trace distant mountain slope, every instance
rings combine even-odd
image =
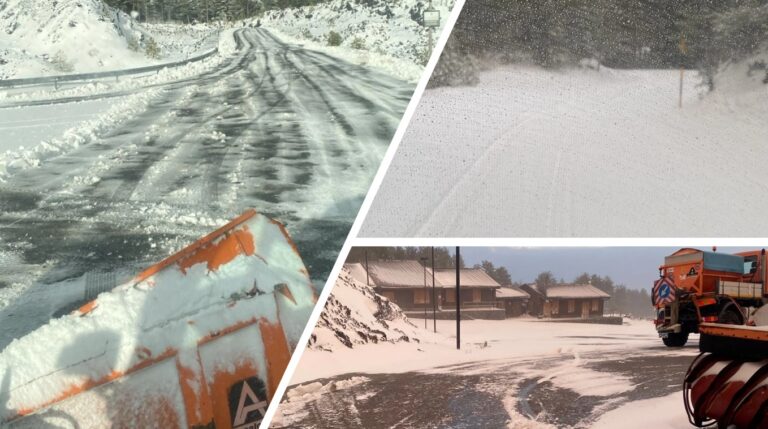
[[[352,348],[357,345],[386,342],[394,343],[401,342],[419,342],[416,326],[410,322],[399,307],[384,297],[375,293],[372,288],[355,280],[346,266],[338,278],[310,339],[309,348],[330,351],[342,346]]]

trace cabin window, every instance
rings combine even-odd
[[[591,310],[592,312],[596,312],[599,311],[599,307],[600,301],[599,299],[593,299],[591,303]]]
[[[395,301],[395,295],[394,291],[384,291],[383,290],[382,295],[391,301]]]
[[[479,289],[474,289],[473,292],[472,298],[472,302],[478,303],[482,301],[482,291]]]
[[[570,313],[574,313],[575,311],[575,304],[576,304],[575,300],[568,300],[567,305],[567,312]]]
[[[417,304],[426,304],[430,302],[430,297],[428,293],[427,293],[423,290],[419,289],[414,291],[414,303]]]
[[[445,301],[449,303],[455,303],[455,290],[450,289],[445,291]]]

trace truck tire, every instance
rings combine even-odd
[[[689,332],[683,332],[679,333],[669,333],[667,338],[662,338],[664,344],[668,347],[683,347],[687,342],[689,336]]]
[[[744,322],[744,317],[740,310],[736,306],[732,304],[728,304],[723,308],[718,316],[718,323],[726,324],[739,325],[743,325],[745,321]]]

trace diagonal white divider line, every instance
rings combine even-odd
[[[428,62],[382,161],[341,250],[338,258],[321,293],[295,350],[266,412],[263,420],[259,428],[264,429],[268,428],[306,348],[307,344],[351,247],[351,242],[357,235],[396,151],[419,102],[458,17],[466,0],[456,0]]]

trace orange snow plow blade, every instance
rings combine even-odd
[[[689,420],[694,426],[703,427],[716,423],[719,427],[748,428],[768,428],[768,329],[741,325],[700,324],[700,354],[692,363],[684,380],[684,398]]]
[[[52,321],[8,346],[0,355],[0,422],[11,428],[68,427],[258,428],[317,298],[297,249],[281,224],[250,210],[228,224],[146,270],[127,283],[101,295],[72,314]]]

